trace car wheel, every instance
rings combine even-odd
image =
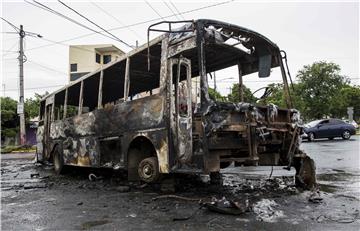
[[[310,132],[309,134],[308,132],[308,141],[312,142],[313,140],[314,142],[315,138],[314,133]]]
[[[344,130],[342,134],[342,138],[345,140],[351,139],[350,138],[351,136],[350,131],[346,130]]]
[[[150,157],[142,160],[139,164],[138,168],[138,172],[140,179],[141,180],[147,183],[152,183],[157,181],[160,177],[158,162],[156,157]]]

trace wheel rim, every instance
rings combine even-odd
[[[350,132],[348,131],[344,131],[343,133],[343,137],[347,139],[350,138]]]
[[[311,133],[309,135],[310,140],[313,141],[314,139],[314,135],[315,134]]]
[[[149,164],[147,164],[143,166],[142,169],[142,175],[144,179],[150,179],[153,175],[154,171],[153,167]]]

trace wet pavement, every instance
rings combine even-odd
[[[132,230],[207,230],[359,230],[360,222],[360,169],[359,154],[360,136],[353,136],[351,140],[345,141],[338,139],[303,143],[302,148],[316,161],[319,192],[300,191],[293,186],[294,170],[288,171],[275,166],[270,180],[271,167],[230,167],[223,170],[224,187],[210,185],[206,176],[196,177],[177,176],[176,180],[168,179],[169,184],[151,186],[127,183],[122,174],[114,174],[113,172],[82,168],[72,168],[67,175],[55,176],[51,166],[42,166],[33,162],[33,154],[1,154],[1,220],[2,230]],[[226,205],[234,203],[240,211],[237,215],[226,215],[215,212],[205,205],[215,201],[220,202]],[[90,172],[102,177],[94,181],[88,179]],[[177,181],[175,193],[172,181]]]

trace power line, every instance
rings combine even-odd
[[[74,12],[78,15],[83,18],[89,22],[102,30],[111,36],[116,40],[131,48],[133,48],[134,47],[130,45],[119,38],[105,29],[94,22],[77,11],[63,2],[59,0],[57,1],[69,9]]]
[[[18,34],[20,31],[20,29],[13,24],[8,21],[2,17],[0,17],[0,18],[12,27],[13,27],[13,28]],[[11,33],[10,31],[9,33]]]
[[[51,43],[52,44],[43,45],[41,46],[28,49],[25,51],[29,51],[41,48],[47,47],[55,44],[64,46],[68,47],[71,45],[61,42],[55,41],[42,37],[41,39]],[[77,49],[85,51],[90,53],[94,53],[94,51],[89,49],[83,48],[78,46],[74,46],[75,49]]]
[[[34,64],[47,70],[51,70],[50,71],[59,73],[59,74],[67,76],[68,74],[64,72],[57,70],[53,68],[51,68],[47,66],[44,66],[46,65],[30,60],[26,60],[29,62]]]
[[[122,29],[126,28],[131,27],[137,26],[157,21],[164,18],[164,19],[173,17],[176,14],[173,14],[165,16],[162,18],[155,18],[148,20],[135,23],[119,27],[116,27],[108,29],[108,31],[110,31]],[[209,5],[202,7],[196,8],[191,10],[180,12],[178,13],[182,14],[186,14],[209,8],[215,7],[217,6],[226,4],[235,1],[233,0],[229,0],[227,1],[221,2]],[[94,35],[95,34],[100,32],[95,32],[97,33],[91,33],[85,34],[71,38],[59,41],[60,42],[56,42],[56,44],[60,43],[67,42],[75,40]],[[31,50],[39,49],[44,47],[56,45],[54,44],[49,44],[47,45],[40,46],[38,47],[34,47],[30,49],[28,49],[28,51]]]
[[[75,20],[67,16],[56,11],[45,5],[34,0],[33,1],[38,4],[39,5],[37,5],[26,0],[23,0],[27,3],[36,7],[47,11],[63,18],[80,26],[94,32],[95,33],[100,34],[108,38],[118,41],[118,40],[112,37],[102,33],[102,31],[97,31]]]
[[[43,86],[35,87],[25,88],[25,90],[33,90],[42,89],[46,89],[58,87],[62,87],[66,85],[65,84],[63,85],[57,85]],[[18,89],[7,89],[4,91],[18,91]]]
[[[17,35],[19,33],[15,32],[0,32],[3,34],[16,34]]]
[[[123,26],[124,26],[128,29],[138,37],[142,39],[144,39],[144,37],[140,35],[134,30],[127,26],[123,23],[116,17],[111,14],[101,7],[94,2],[92,1],[89,2],[92,4],[97,8],[107,15],[115,20]]]
[[[162,19],[165,20],[156,9],[152,7],[152,6],[148,1],[144,0],[147,5]]]
[[[172,6],[173,6],[177,13],[181,16],[184,21],[185,19],[176,6],[172,1],[169,1]]]
[[[163,2],[170,11],[174,14],[175,14],[175,17],[179,20],[181,20],[177,15],[168,4],[165,0],[164,2]]]

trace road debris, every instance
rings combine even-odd
[[[309,197],[308,201],[314,203],[320,203],[324,200],[323,199],[320,194],[320,191],[313,191],[315,192],[311,192]]]
[[[30,173],[30,178],[39,178],[40,176],[40,174],[38,173],[32,173],[31,175]]]
[[[279,205],[273,200],[269,199],[261,199],[260,201],[256,202],[253,206],[253,211],[256,215],[257,220],[271,223],[275,222],[280,218],[285,216],[283,212],[283,211],[278,209]]]
[[[152,198],[153,201],[155,201],[159,199],[175,199],[187,201],[195,201],[200,202],[204,199],[196,198],[192,198],[186,197],[175,195],[162,195]]]
[[[47,184],[46,183],[38,182],[36,183],[28,183],[24,184],[23,188],[26,190],[27,189],[43,188],[46,188],[47,186]]]
[[[212,197],[211,202],[207,202],[203,205],[211,211],[223,214],[238,215],[242,214],[248,211],[249,211],[249,203],[247,199],[244,204],[241,203],[237,201],[229,200],[224,197],[220,198],[222,199],[213,198]]]
[[[90,181],[94,181],[99,180],[104,178],[102,176],[99,176],[99,177],[92,173],[90,173],[88,177]]]

